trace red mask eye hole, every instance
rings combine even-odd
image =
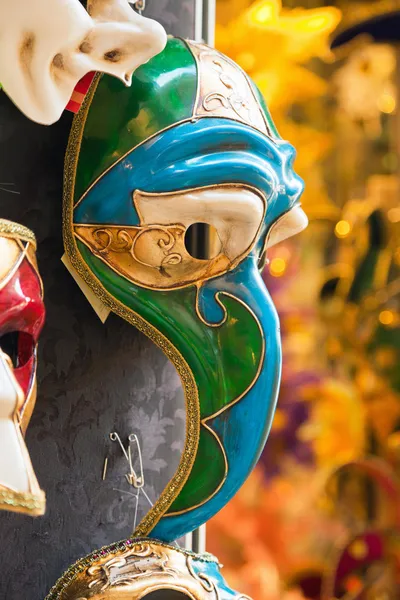
[[[13,364],[14,370],[24,366],[33,356],[35,349],[35,345],[33,337],[27,332],[16,331],[5,334],[0,338],[0,346],[4,353],[9,356]]]

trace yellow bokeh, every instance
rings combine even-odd
[[[393,312],[389,310],[383,310],[379,315],[379,319],[380,323],[386,326],[389,326],[393,324],[395,320],[395,316]]]
[[[344,463],[354,460],[362,455],[365,447],[365,423],[366,415],[364,406],[356,388],[350,384],[327,379],[320,384],[310,385],[305,392],[305,398],[310,401],[310,419],[300,428],[299,435],[300,439],[312,443],[318,464],[322,468],[334,468]],[[336,435],[339,430],[341,435]]]
[[[305,105],[323,98],[328,92],[327,82],[311,69],[308,64],[311,59],[331,57],[328,38],[340,22],[341,13],[336,7],[328,7],[312,9],[299,8],[291,9],[284,8],[280,0],[218,0],[216,47],[235,61],[249,74],[259,88],[267,103],[281,136],[294,145],[298,152],[295,169],[305,181],[306,187],[303,204],[310,218],[323,215],[332,218],[333,209],[318,173],[322,168],[321,162],[332,147],[332,135],[326,131],[317,130],[304,123],[299,123],[290,117],[291,108],[295,105]]]
[[[344,220],[340,220],[336,225],[335,230],[335,235],[339,238],[344,238],[348,236],[351,231],[351,225],[348,221]]]
[[[283,258],[277,257],[273,259],[272,259],[270,263],[269,268],[271,275],[275,277],[279,277],[283,276],[285,272],[287,267],[287,263],[286,262]]]
[[[390,222],[395,223],[399,223],[400,221],[400,207],[397,207],[389,209],[387,215]]]
[[[276,0],[261,0],[252,5],[246,14],[247,19],[251,25],[259,26],[263,26],[272,24],[277,22],[279,15],[280,11],[282,7],[280,2]]]
[[[386,92],[385,92],[378,98],[377,102],[379,110],[384,113],[389,114],[393,113],[395,111],[396,107],[396,100],[393,94]]]

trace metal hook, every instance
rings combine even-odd
[[[130,453],[127,453],[119,435],[117,432],[113,432],[111,433],[110,434],[110,440],[114,442],[117,441],[120,446],[125,458],[129,464],[130,469],[130,473],[126,475],[127,480],[132,486],[133,484],[132,482],[136,480],[137,478],[135,471],[133,470],[132,461],[130,455]]]
[[[111,433],[110,434],[110,440],[114,442],[117,441],[119,444],[127,461],[129,462],[129,457],[123,445],[120,437],[118,433],[114,432],[113,432]]]
[[[140,474],[135,483],[133,487],[140,489],[147,500],[150,506],[153,507],[153,502],[152,502],[144,488],[145,484],[144,472],[142,455],[140,443],[138,438],[136,434],[132,434],[128,437],[130,444],[133,442],[136,443],[138,453],[139,461]],[[131,445],[129,446],[129,451],[131,456]]]
[[[113,431],[110,435],[110,440],[118,443],[129,465],[129,473],[125,475],[128,484],[135,488],[135,492],[113,488],[115,491],[132,496],[135,500],[134,529],[135,531],[137,521],[139,501],[139,495],[142,492],[150,506],[153,507],[153,503],[144,488],[145,484],[142,453],[139,439],[137,435],[132,433],[128,438],[129,445],[127,451],[125,448],[118,433]],[[138,476],[133,467],[132,448],[132,444],[136,445],[139,462],[139,467],[140,471]],[[108,458],[106,458],[103,471],[103,480],[107,470]]]
[[[130,469],[130,473],[125,475],[127,482],[131,485],[136,488],[140,488],[141,487],[139,484],[139,479],[133,467],[132,460],[131,449],[129,445],[128,450],[129,463]]]
[[[129,442],[129,447],[128,449],[130,460],[131,471],[134,472],[132,464],[131,444],[134,443],[136,444],[139,460],[139,468],[140,470],[139,477],[136,476],[136,480],[133,484],[135,488],[144,488],[144,476],[143,465],[142,454],[139,440],[136,434],[131,434],[128,438]]]
[[[135,499],[134,525],[133,530],[136,530],[139,502],[139,496],[141,491],[152,508],[153,504],[144,488],[145,483],[143,467],[143,462],[141,448],[139,440],[136,434],[131,434],[128,438],[129,443],[128,450],[128,457],[130,469],[130,473],[126,475],[127,482],[134,487],[136,491],[135,493],[129,492],[122,490],[115,490],[130,495]],[[140,472],[138,477],[133,467],[132,450],[132,444],[136,444],[139,461],[139,466]]]
[[[115,441],[118,442],[127,461],[129,465],[130,472],[127,474],[125,476],[128,483],[137,489],[142,489],[144,485],[143,463],[141,450],[140,443],[136,434],[132,434],[128,437],[129,443],[128,450],[127,452],[125,448],[118,433],[112,432],[110,436],[111,441]],[[136,443],[139,458],[140,472],[139,477],[136,473],[133,467],[132,456],[131,444],[132,442]],[[144,492],[147,498],[147,494]]]

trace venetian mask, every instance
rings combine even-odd
[[[67,104],[78,81],[86,74],[92,71],[103,71],[118,78],[130,86],[133,71],[163,49],[166,42],[166,34],[161,25],[136,13],[126,0],[88,0],[88,12],[78,0],[13,0],[0,3],[0,20],[2,27],[0,38],[0,81],[5,91],[25,115],[39,123],[50,124],[58,120]]]
[[[340,541],[329,562],[329,567],[322,576],[321,600],[344,600],[350,596],[359,600],[372,600],[379,598],[395,599],[399,597],[400,587],[400,539],[399,535],[400,519],[399,499],[400,484],[395,471],[390,464],[377,457],[369,457],[344,464],[329,476],[327,488],[336,515],[340,515],[346,519],[347,536]],[[374,497],[374,511],[368,510],[366,497]]]
[[[247,597],[231,590],[221,576],[217,559],[208,554],[199,555],[150,540],[127,540],[95,552],[78,562],[66,572],[51,591],[45,600],[117,600],[121,599],[137,600],[145,598],[151,600],[252,600]]]
[[[151,536],[169,542],[198,527],[218,511],[238,490],[254,466],[265,443],[273,417],[280,380],[281,354],[278,317],[260,273],[270,246],[304,228],[308,222],[298,202],[304,185],[293,170],[294,148],[280,138],[258,90],[238,66],[213,49],[201,44],[170,38],[164,51],[136,71],[131,91],[109,77],[98,77],[73,125],[66,161],[64,207],[64,231],[66,251],[73,265],[97,296],[110,308],[154,340],[174,364],[182,380],[186,401],[187,424],[185,446],[177,472],[137,530],[135,535]],[[196,256],[187,244],[191,230],[205,223],[212,238],[206,256]]]
[[[44,493],[40,490],[23,437],[30,420],[36,399],[36,352],[38,337],[42,328],[45,316],[42,286],[35,257],[36,243],[33,233],[23,226],[0,219],[0,509],[39,515],[44,513],[45,503]]]

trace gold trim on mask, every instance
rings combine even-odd
[[[0,219],[0,237],[7,237],[13,239],[18,239],[33,244],[35,251],[37,246],[35,234],[26,227],[18,223],[13,222],[5,219]]]
[[[19,253],[15,257],[15,261],[3,270],[0,280],[0,289],[4,288],[16,272],[25,258],[27,259],[34,269],[38,276],[43,296],[43,285],[39,273],[35,254],[37,247],[36,237],[32,231],[20,224],[4,219],[0,219],[0,238],[4,238],[5,240],[9,240],[8,244],[15,244],[15,249],[19,248]],[[0,263],[2,258],[5,258],[0,256]]]
[[[195,571],[193,561],[221,566],[216,558],[210,554],[199,555],[187,550],[154,540],[144,539],[133,539],[120,542],[95,551],[71,566],[55,585],[45,600],[98,600],[105,595],[121,600],[129,595],[132,600],[139,600],[144,595],[157,590],[179,590],[193,600],[220,599],[220,593],[213,579],[206,573]],[[246,596],[238,595],[236,600],[248,598]]]
[[[160,348],[175,367],[181,379],[186,403],[186,434],[185,447],[177,471],[162,493],[154,506],[144,517],[135,531],[136,536],[145,536],[152,530],[168,509],[180,492],[187,480],[192,468],[197,452],[200,428],[200,412],[197,386],[193,375],[184,358],[171,342],[154,327],[139,315],[126,307],[107,292],[101,283],[93,274],[81,258],[73,232],[73,202],[76,171],[84,127],[90,106],[100,79],[98,74],[92,85],[79,112],[74,118],[72,126],[65,159],[63,217],[63,231],[65,248],[74,268],[102,302],[112,311],[133,325],[148,337]]]
[[[45,514],[46,502],[45,493],[40,490],[36,493],[18,492],[15,491],[0,485],[0,510],[10,511],[19,513],[28,514],[31,516],[41,516]]]
[[[76,237],[89,248],[91,252],[119,275],[139,286],[149,289],[162,290],[178,289],[186,286],[195,284],[197,280],[205,280],[226,272],[229,261],[225,256],[220,255],[210,261],[197,259],[190,256],[185,247],[185,239],[186,228],[179,225],[163,226],[164,225],[138,226],[89,225],[75,224],[74,229]]]
[[[153,507],[144,517],[135,531],[135,536],[143,537],[149,534],[165,514],[184,486],[189,476],[197,454],[201,425],[199,399],[197,385],[193,374],[184,358],[173,344],[151,324],[138,314],[113,297],[91,271],[82,258],[78,249],[73,229],[81,225],[73,223],[73,211],[103,176],[135,149],[164,132],[186,122],[190,122],[195,118],[208,118],[217,117],[244,123],[274,140],[253,89],[245,73],[228,59],[204,46],[184,40],[195,59],[198,69],[198,85],[197,98],[192,116],[156,132],[133,147],[106,169],[95,180],[74,205],[74,193],[76,172],[85,124],[101,75],[96,76],[80,110],[73,121],[65,159],[63,215],[63,232],[65,249],[74,268],[102,302],[112,311],[133,325],[152,340],[160,348],[175,367],[181,379],[186,403],[186,440],[180,463],[176,472]],[[224,63],[222,68],[228,71],[225,78],[218,69],[209,79],[202,70],[207,66],[209,57]],[[218,79],[215,97],[223,108],[213,109],[211,94],[214,90],[205,88],[214,83],[214,78]],[[235,92],[238,84],[244,85],[248,93],[244,99]],[[255,190],[264,202],[264,212],[267,206],[267,200],[259,190]],[[230,86],[232,79],[233,91],[222,100],[223,91],[226,95],[229,91],[228,80]],[[242,398],[243,394],[229,405],[235,404]],[[264,351],[260,365],[264,361]],[[208,429],[206,420],[203,425]],[[122,226],[118,229],[128,229]]]
[[[75,209],[101,178],[123,160],[134,150],[167,131],[185,123],[189,123],[200,118],[219,118],[243,123],[265,135],[276,144],[279,138],[274,135],[269,126],[262,108],[248,76],[239,66],[216,50],[205,45],[187,39],[179,38],[184,42],[195,61],[198,75],[196,97],[191,116],[169,125],[157,131],[133,146],[100,174],[90,185],[74,205]],[[80,118],[85,122],[87,113],[102,75],[98,73],[94,79],[80,110],[74,118],[73,127],[76,119]],[[212,110],[210,105],[206,103],[208,110],[201,108],[205,97],[209,100],[212,95],[223,96],[230,89],[227,84],[232,85],[234,98],[228,99],[216,110]],[[224,73],[218,73],[217,84],[209,74],[213,70],[208,68],[208,56],[222,64],[222,69],[227,68],[226,78]],[[234,108],[224,108],[226,102],[233,103]],[[241,95],[246,89],[246,96],[241,96],[236,92],[240,87]],[[222,88],[223,94],[216,91],[215,85]],[[243,110],[248,111],[250,116],[244,117]],[[245,105],[236,107],[236,101]],[[262,193],[254,188],[258,194]],[[252,187],[244,185],[243,187]]]
[[[17,272],[27,255],[27,251],[29,247],[29,242],[23,250],[20,246],[19,240],[12,239],[11,236],[9,238],[5,236],[0,235],[0,237],[4,237],[7,244],[17,245],[19,249],[19,254],[15,261],[16,262],[11,263],[10,268],[7,272],[2,273],[0,281],[0,290],[6,287],[11,280]],[[8,260],[6,260],[6,267],[10,264]],[[2,269],[3,272],[3,266]]]
[[[204,44],[195,42],[191,40],[184,40],[196,61],[198,76],[198,84],[197,95],[193,113],[193,118],[205,117],[224,118],[241,122],[254,128],[273,139],[272,133],[266,122],[265,116],[246,73],[236,64],[216,50]]]
[[[240,402],[243,398],[253,387],[259,378],[265,359],[265,335],[258,318],[252,309],[244,302],[239,298],[228,292],[217,292],[215,300],[222,310],[224,314],[222,321],[215,324],[207,322],[201,314],[198,304],[198,294],[199,290],[197,290],[196,299],[196,310],[198,318],[205,324],[210,327],[218,327],[222,325],[226,322],[227,314],[226,310],[221,301],[221,296],[226,296],[232,298],[244,306],[250,313],[256,322],[259,329],[262,340],[262,351],[256,374],[253,380],[243,392],[228,404],[209,416],[201,420],[201,424],[216,440],[219,445],[224,458],[225,471],[223,478],[217,488],[213,491],[211,495],[201,502],[189,508],[180,511],[170,512],[164,515],[165,518],[181,515],[200,507],[213,498],[222,488],[228,475],[229,469],[229,464],[226,452],[223,443],[218,435],[207,423],[211,421]]]
[[[40,287],[42,300],[44,293],[43,282],[38,269],[36,254],[37,245],[34,233],[24,226],[4,219],[0,219],[0,238],[7,240],[9,244],[13,244],[19,253],[15,260],[8,269],[6,265],[4,272],[0,278],[0,290],[6,286],[17,272],[24,260],[26,259],[36,273]],[[19,414],[20,423],[23,434],[25,434],[28,425],[36,402],[36,377],[29,393],[28,397],[24,399],[20,407]],[[0,255],[0,263],[2,258]],[[30,410],[26,410],[28,406]]]
[[[141,222],[135,226],[128,225],[73,223],[74,234],[94,255],[120,276],[137,285],[148,289],[165,290],[177,289],[201,283],[207,280],[220,276],[233,269],[252,251],[260,233],[267,208],[267,198],[253,187],[243,184],[221,184],[187,189],[177,192],[169,192],[153,194],[135,191],[134,196],[134,204]],[[138,198],[175,198],[178,203],[181,197],[198,192],[213,191],[217,189],[232,192],[237,190],[251,192],[258,198],[263,209],[257,229],[248,240],[248,247],[231,257],[224,247],[224,241],[221,237],[221,250],[215,257],[207,259],[198,259],[191,256],[186,249],[185,240],[187,226],[180,223],[157,222],[154,215],[154,222],[146,222],[141,215]]]

